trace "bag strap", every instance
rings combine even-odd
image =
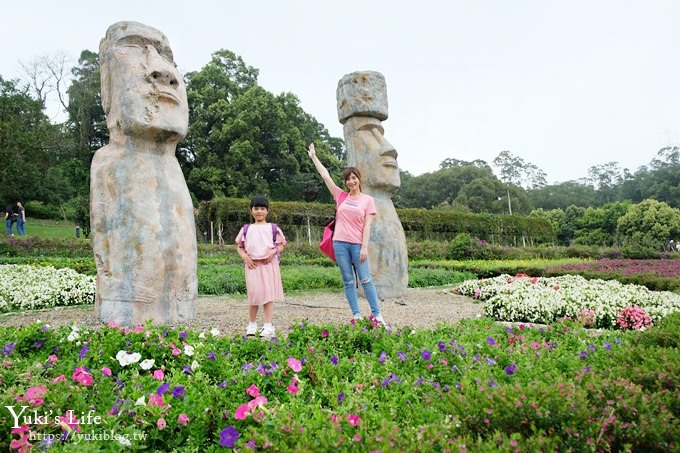
[[[276,242],[276,240],[278,232],[278,227],[276,223],[271,223],[272,227],[273,243],[277,251],[277,256],[279,263],[280,261],[280,254],[278,246]]]

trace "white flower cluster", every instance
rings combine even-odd
[[[136,352],[132,353],[128,353],[126,350],[121,350],[117,353],[116,358],[121,366],[127,366],[127,365],[139,362],[141,359],[141,354]]]
[[[0,265],[0,312],[19,310],[48,308],[55,306],[90,304],[94,303],[95,293],[95,278],[81,274],[69,268],[57,269],[53,267],[43,267],[27,265]]]
[[[547,278],[540,277],[512,276],[504,274],[494,278],[475,281],[466,281],[457,287],[458,293],[486,301],[484,312],[486,316],[505,321],[518,322],[552,323],[560,318],[569,317],[575,319],[584,308],[594,311],[594,326],[605,328],[617,328],[616,320],[621,310],[634,305],[642,307],[655,324],[671,312],[680,311],[680,295],[669,292],[654,292],[643,286],[622,283],[613,280],[607,281],[598,279],[588,280],[580,276],[570,275]]]

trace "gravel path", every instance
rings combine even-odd
[[[382,317],[394,328],[409,326],[423,328],[434,327],[437,323],[452,322],[465,318],[482,316],[483,304],[466,297],[454,294],[452,286],[438,288],[419,288],[409,289],[404,297],[381,302]],[[322,293],[297,294],[287,295],[285,301],[276,303],[274,310],[274,324],[279,335],[287,331],[294,322],[304,320],[312,324],[338,324],[348,322],[351,318],[351,312],[341,292],[333,293],[326,292]],[[244,297],[230,296],[201,296],[198,301],[196,318],[182,327],[205,331],[213,327],[218,328],[224,335],[240,335],[244,333],[247,322],[247,307]],[[72,324],[94,328],[102,325],[93,314],[93,307],[89,305],[76,307],[57,307],[50,309],[26,311],[19,313],[8,313],[0,315],[0,326],[24,326],[40,320],[54,327]],[[370,312],[367,300],[360,298],[359,303],[363,314],[367,316]],[[258,323],[262,325],[261,310],[258,316]]]

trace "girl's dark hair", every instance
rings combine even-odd
[[[269,210],[269,202],[267,198],[263,196],[256,196],[251,200],[250,204],[250,208],[257,207],[263,207]]]
[[[361,190],[361,182],[362,178],[361,173],[359,169],[355,167],[347,167],[343,172],[343,182],[345,182],[349,179],[350,175],[354,174],[359,180],[359,186]]]

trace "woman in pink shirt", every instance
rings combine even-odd
[[[368,245],[370,237],[371,224],[376,214],[376,210],[373,198],[361,192],[361,174],[357,168],[349,167],[343,173],[344,182],[350,194],[337,208],[335,230],[333,238],[333,244],[336,260],[341,272],[346,297],[355,319],[363,318],[359,310],[357,294],[354,283],[354,268],[356,272],[370,306],[373,317],[379,322],[384,323],[380,310],[376,289],[371,277],[368,259]],[[308,153],[320,175],[337,204],[340,195],[343,190],[335,184],[327,170],[316,156],[313,142],[309,147]]]

